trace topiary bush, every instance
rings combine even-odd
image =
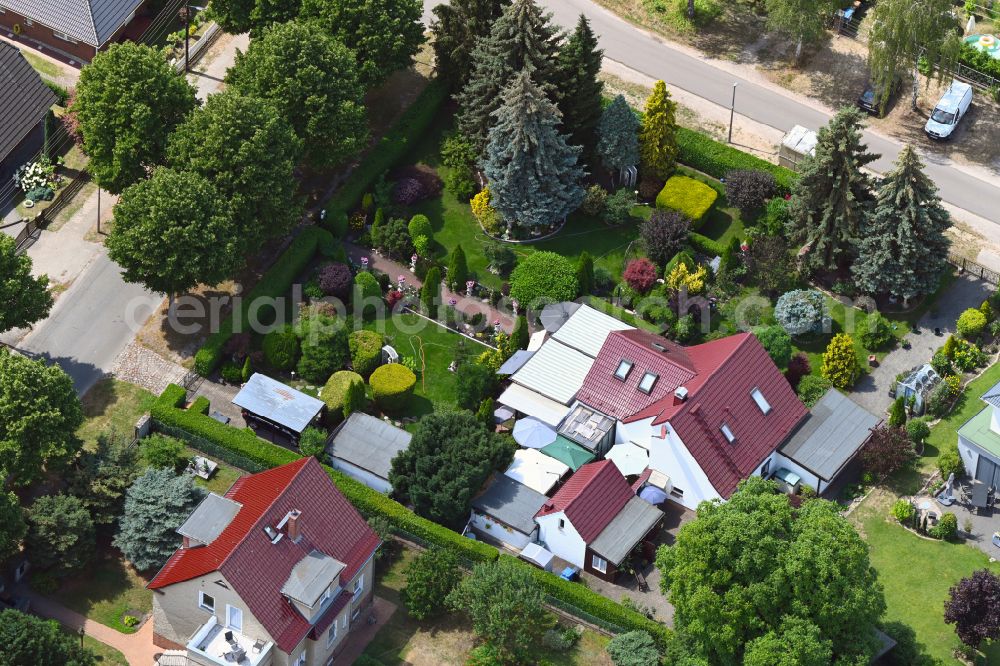
[[[807,375],[802,377],[798,385],[797,393],[801,401],[809,408],[813,407],[832,386],[830,381],[823,377],[812,375]]]
[[[832,383],[832,385],[843,390],[848,390],[854,385],[862,372],[855,352],[853,339],[846,333],[834,335],[823,355],[821,374]]]
[[[373,331],[361,330],[352,332],[349,337],[349,345],[353,370],[364,378],[368,378],[381,363],[381,351],[383,343],[383,336]]]
[[[762,207],[766,201],[774,196],[777,192],[777,184],[773,175],[769,172],[758,170],[736,170],[726,173],[725,180],[726,197],[729,204],[738,208],[745,215]]]
[[[695,179],[685,176],[676,175],[669,178],[656,198],[656,207],[673,209],[680,212],[692,221],[692,229],[697,230],[701,225],[705,216],[714,204],[718,196],[717,190]]]
[[[533,306],[545,299],[547,303],[572,300],[577,297],[578,285],[574,265],[565,257],[550,251],[539,251],[528,256],[519,263],[511,274],[510,298],[517,300],[523,307]]]
[[[888,346],[894,339],[892,327],[891,323],[882,315],[875,311],[868,316],[859,337],[862,344],[867,349],[872,351],[882,349]]]
[[[831,321],[823,294],[813,290],[794,290],[785,293],[778,299],[774,313],[775,319],[789,335],[793,336],[820,333],[830,329]]]
[[[433,234],[433,229],[429,219],[426,215],[418,214],[412,217],[408,224],[408,230],[411,237],[414,241],[419,237],[432,238]]]
[[[363,405],[365,394],[364,379],[354,371],[343,370],[333,373],[319,392],[319,398],[327,405],[327,423],[332,426]],[[360,405],[357,397],[360,391]]]
[[[326,296],[333,296],[345,302],[349,298],[353,277],[350,269],[345,263],[335,262],[325,265],[320,269],[318,277],[318,285]]]
[[[959,334],[964,338],[968,340],[977,338],[981,334],[987,323],[986,318],[980,310],[973,308],[969,308],[962,313],[957,320],[956,327]]]
[[[646,294],[656,282],[657,278],[657,268],[649,259],[643,258],[639,258],[629,262],[623,274],[623,278],[631,288],[640,294]]]
[[[378,309],[378,304],[382,298],[382,289],[377,280],[372,274],[366,271],[362,271],[355,276],[353,300],[355,317],[359,315],[368,320],[375,315]]]
[[[397,412],[406,408],[411,398],[416,380],[415,373],[398,362],[381,366],[374,371],[369,379],[375,402],[381,409],[387,412]]]

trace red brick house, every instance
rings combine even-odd
[[[52,105],[56,103],[56,97],[16,47],[0,41],[0,91],[4,91],[0,98],[0,192],[10,195],[12,178],[17,168],[34,159],[45,143],[45,121]],[[6,195],[0,202],[0,215],[4,212],[3,207],[13,200]]]
[[[89,62],[97,52],[114,42],[120,41],[130,34],[130,26],[137,20],[142,23],[145,0],[0,0],[0,30],[5,36],[22,41],[43,51],[52,50],[58,51],[83,64]]]
[[[153,591],[154,644],[162,648],[185,651],[189,665],[220,666],[235,663],[252,666],[324,666],[346,647],[351,630],[367,621],[364,611],[373,601],[373,559],[381,541],[312,456],[292,463],[239,479],[224,496],[210,494],[178,530],[184,542],[147,586]]]

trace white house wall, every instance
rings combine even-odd
[[[961,436],[958,437],[958,450],[964,466],[967,475],[971,477],[975,476],[977,470],[979,457],[980,453],[977,449],[969,444],[968,440]]]
[[[391,492],[392,486],[387,480],[380,477],[367,470],[361,468],[353,464],[334,457],[332,459],[333,467],[371,488],[379,492],[387,494]]]
[[[515,550],[520,551],[532,540],[530,535],[525,534],[515,529],[493,520],[490,517],[473,510],[472,514],[471,525],[480,532],[498,541]]]
[[[669,496],[671,500],[693,510],[703,501],[721,497],[675,431],[668,423],[665,440],[657,435],[661,434],[660,426],[651,427],[647,424],[647,433],[649,433],[650,467],[669,476],[675,489],[683,490],[683,496],[679,497],[673,493]]]
[[[536,518],[539,528],[539,540],[550,552],[582,569],[584,565],[586,549],[586,544],[562,511]],[[560,528],[559,523],[560,519],[565,521],[564,527]]]

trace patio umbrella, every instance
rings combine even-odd
[[[506,421],[514,416],[514,411],[508,407],[504,406],[500,406],[500,407],[494,410],[494,419],[497,424],[502,423]]]
[[[529,448],[539,449],[555,441],[557,433],[539,420],[531,417],[527,417],[517,421],[513,429],[513,437],[520,445]]]
[[[630,442],[613,446],[611,448],[605,456],[607,460],[612,460],[624,476],[635,475],[641,474],[646,468],[649,462],[649,456],[648,451]]]
[[[540,316],[541,322],[546,331],[553,333],[559,330],[566,322],[572,314],[576,312],[581,306],[580,304],[566,301],[562,302],[549,304],[544,307]]]
[[[640,491],[639,496],[642,499],[653,505],[658,505],[664,502],[668,496],[666,492],[654,486],[646,486]]]

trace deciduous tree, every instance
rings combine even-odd
[[[962,579],[950,588],[949,597],[945,604],[944,618],[946,623],[955,625],[956,632],[960,640],[967,645],[974,648],[979,647],[983,641],[1000,639],[1000,577],[987,569],[981,569]]]
[[[645,176],[654,177],[662,182],[668,178],[675,168],[677,159],[676,122],[676,103],[672,100],[663,80],[656,82],[652,92],[646,102],[644,113],[640,127],[638,140],[641,165]]]
[[[93,557],[96,545],[94,525],[91,515],[80,499],[71,495],[59,494],[39,497],[28,509],[27,515],[29,527],[26,540],[26,547],[32,562],[37,567],[50,570],[52,574],[61,577],[79,570]]]
[[[473,53],[478,41],[489,35],[491,26],[500,18],[504,11],[510,4],[510,0],[453,0],[453,2],[438,4],[432,11],[436,19],[430,27],[433,37],[433,46],[435,54],[435,67],[439,77],[445,80],[452,90],[460,90],[466,83],[472,71]]]
[[[617,95],[603,111],[598,128],[597,152],[604,167],[614,174],[627,167],[638,165],[640,160],[639,149],[639,134],[640,124],[637,117],[622,95]]]
[[[640,234],[647,256],[660,267],[664,267],[672,258],[686,246],[691,222],[682,214],[671,209],[662,209],[658,208],[653,210],[651,217],[640,226]]]
[[[168,147],[168,162],[174,169],[192,171],[206,178],[230,205],[233,226],[238,230],[243,254],[256,251],[263,240],[284,234],[301,216],[303,202],[296,193],[295,169],[302,155],[303,145],[290,125],[271,104],[260,98],[244,96],[232,88],[210,96],[202,108],[196,110],[171,135]]]
[[[407,566],[405,573],[406,584],[399,593],[410,616],[418,620],[423,620],[440,615],[447,609],[446,604],[447,597],[462,579],[462,573],[458,566],[458,559],[453,550],[435,547],[423,552]]]
[[[0,334],[15,328],[25,328],[46,317],[53,303],[52,297],[48,290],[48,277],[44,275],[37,278],[31,274],[32,260],[27,254],[17,254],[14,239],[6,234],[0,234],[0,283]]]
[[[753,641],[747,646],[743,662],[744,666],[829,666],[832,662],[831,641],[822,638],[819,627],[804,619],[793,616],[786,616],[777,630],[772,630]]]
[[[790,362],[792,350],[791,339],[787,332],[780,326],[757,327],[753,332],[770,356],[773,362],[780,368],[785,368]]]
[[[555,302],[573,300],[578,292],[578,286],[573,265],[564,257],[553,252],[539,251],[530,255],[520,262],[511,274],[511,287],[510,296],[519,303],[521,307],[535,307],[542,302]]]
[[[584,192],[581,183],[584,173],[578,162],[580,148],[567,145],[566,138],[556,130],[559,120],[559,111],[535,82],[526,68],[504,89],[502,105],[495,114],[495,122],[489,131],[489,143],[483,168],[490,183],[491,205],[509,222],[528,228],[556,224],[577,209],[583,200]]]
[[[302,0],[301,19],[315,22],[356,54],[360,79],[365,86],[370,88],[383,82],[396,70],[408,67],[424,40],[424,27],[420,21],[423,9],[422,3],[418,0]]]
[[[581,14],[574,30],[559,49],[556,65],[556,79],[558,106],[562,115],[562,131],[567,134],[569,144],[582,148],[582,163],[593,169],[596,161],[597,128],[602,116],[602,103],[603,83],[598,77],[601,70],[603,51],[599,49],[597,39],[586,17]]]
[[[47,620],[12,609],[0,611],[0,645],[4,646],[3,663],[12,665],[31,664],[35,666],[93,666],[98,663],[93,653],[80,645],[79,640],[67,632],[54,620]]]
[[[88,171],[102,188],[116,194],[123,192],[128,186],[146,178],[150,169],[164,161],[168,136],[197,104],[194,89],[184,77],[179,77],[160,52],[146,45],[126,41],[114,44],[96,55],[90,64],[82,69],[76,91],[74,105],[84,142],[83,147],[89,158]]]
[[[396,494],[410,502],[418,514],[447,526],[457,526],[467,519],[471,500],[491,473],[509,463],[513,453],[514,445],[486,429],[470,411],[431,413],[418,422],[409,447],[393,459],[389,479]]]
[[[782,33],[792,38],[796,42],[795,60],[800,61],[804,45],[816,43],[824,36],[826,24],[830,17],[840,6],[832,0],[764,0],[767,12],[768,28],[773,31]]]
[[[259,97],[273,102],[280,116],[288,120],[298,137],[303,140],[306,160],[315,167],[327,167],[336,165],[365,146],[368,138],[368,127],[357,63],[352,52],[318,26],[294,21],[269,27],[260,39],[252,40],[247,51],[237,55],[236,62],[226,75],[226,82],[243,95]]]
[[[172,302],[175,295],[186,292],[200,284],[213,285],[231,276],[240,264],[242,243],[238,229],[233,223],[228,206],[217,190],[204,177],[194,173],[162,167],[155,169],[151,178],[129,187],[122,195],[114,210],[115,223],[106,243],[110,257],[122,266],[124,280],[141,284],[152,291],[166,294]]]
[[[951,225],[950,214],[943,208],[934,183],[922,172],[923,164],[910,146],[904,146],[894,167],[878,185],[873,213],[868,217],[858,242],[858,256],[852,265],[852,272],[859,290],[874,294],[887,293],[902,298],[906,304],[911,298],[932,293],[937,289],[942,274],[948,269],[947,258],[950,242],[945,232]]]
[[[791,240],[810,247],[803,258],[807,266],[813,270],[833,270],[853,259],[858,237],[866,222],[874,201],[872,192],[873,178],[862,170],[879,156],[868,152],[866,145],[862,143],[862,124],[860,112],[856,108],[845,107],[836,114],[829,124],[819,130],[815,155],[806,157],[800,166],[801,175],[793,187],[793,194],[789,207],[788,232]]]
[[[150,468],[131,485],[126,494],[124,512],[119,523],[119,529],[114,539],[114,544],[139,571],[146,571],[162,566],[182,541],[176,531],[207,493],[194,484],[192,477],[185,475],[176,476],[172,470]]]
[[[24,515],[17,496],[12,492],[0,492],[0,564],[18,552],[19,546],[27,531]]]
[[[82,409],[70,377],[57,365],[48,366],[41,360],[34,360],[0,349],[0,471],[12,477],[10,481],[16,485],[27,485],[41,478],[43,469],[53,471],[60,469],[76,455],[82,444],[74,433],[83,421]]]
[[[861,451],[861,461],[865,471],[871,472],[877,479],[883,480],[912,461],[915,456],[913,444],[904,428],[891,425],[881,425],[872,430],[871,435]]]
[[[614,666],[647,666],[660,663],[661,656],[654,640],[648,632],[641,630],[635,630],[615,635],[607,645],[607,650]]]

